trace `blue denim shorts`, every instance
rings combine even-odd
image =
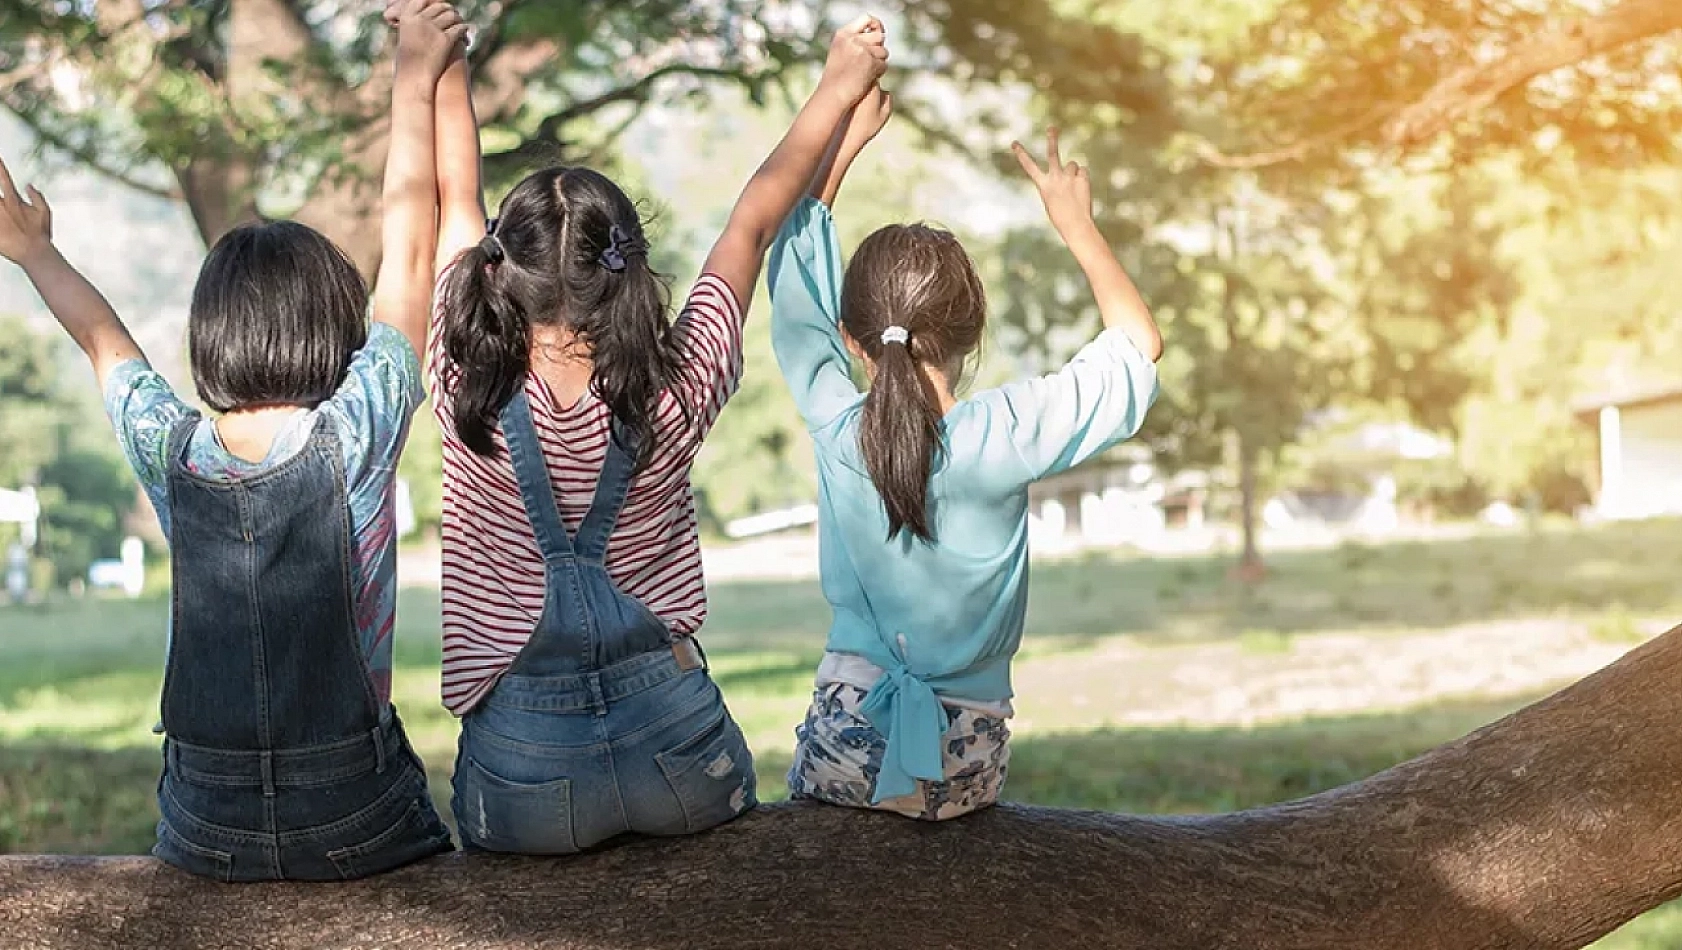
[[[668,648],[613,664],[595,674],[565,677],[505,676],[488,698],[464,719],[454,778],[454,811],[463,843],[471,848],[524,854],[572,854],[620,834],[679,835],[700,832],[737,817],[757,804],[753,757],[706,669],[681,670]]]

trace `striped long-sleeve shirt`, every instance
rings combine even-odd
[[[433,328],[428,381],[443,436],[442,604],[443,645],[442,689],[444,705],[461,716],[483,699],[530,637],[544,607],[544,568],[501,435],[495,435],[500,452],[490,459],[477,455],[456,437],[452,413],[455,370],[444,355],[437,326]],[[690,469],[701,441],[738,385],[742,367],[742,306],[725,280],[708,273],[696,283],[674,325],[674,337],[685,363],[682,397],[692,409],[687,423],[674,391],[664,394],[656,418],[656,446],[650,464],[635,478],[608,546],[607,565],[611,578],[625,592],[643,602],[679,636],[691,635],[704,623],[707,606]],[[528,374],[526,390],[562,518],[569,531],[577,531],[590,504],[606,452],[611,416],[608,407],[588,392],[572,405],[562,408],[538,374]]]

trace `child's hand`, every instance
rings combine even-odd
[[[859,103],[885,72],[889,56],[884,26],[875,17],[866,15],[838,30],[832,42],[820,84],[829,87],[848,109]]]
[[[1020,142],[1012,142],[1012,148],[1021,166],[1038,190],[1053,226],[1066,240],[1076,228],[1093,225],[1091,188],[1087,170],[1076,162],[1063,163],[1059,149],[1059,130],[1052,126],[1047,133],[1048,168],[1042,170]]]
[[[31,185],[28,189],[28,201],[19,193],[4,163],[0,161],[0,255],[20,266],[52,245],[52,211],[43,195]]]
[[[853,110],[843,139],[842,150],[848,154],[855,155],[862,151],[882,130],[891,118],[893,105],[892,96],[878,85],[873,85]]]
[[[400,0],[387,6],[386,17],[388,22],[395,21],[398,31],[398,62],[412,61],[418,64],[434,79],[441,75],[456,50],[464,43],[470,28],[451,4],[440,0]]]

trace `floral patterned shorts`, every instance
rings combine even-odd
[[[943,782],[918,781],[918,791],[873,805],[870,801],[887,743],[859,710],[868,691],[838,682],[818,689],[804,722],[796,729],[797,744],[788,780],[792,798],[817,800],[841,806],[887,810],[913,818],[935,821],[958,817],[995,804],[1005,783],[1009,757],[1009,729],[1004,718],[948,705],[951,722],[945,737]]]

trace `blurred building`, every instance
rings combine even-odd
[[[1598,437],[1598,473],[1595,506],[1597,515],[1610,519],[1629,519],[1682,514],[1682,386],[1671,386],[1615,395],[1604,395],[1585,400],[1575,408],[1578,418],[1597,427]]]

